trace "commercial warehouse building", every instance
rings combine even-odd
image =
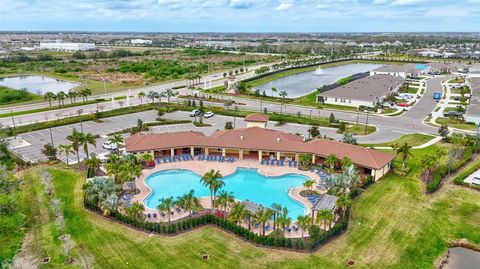
[[[50,43],[40,43],[39,47],[37,47],[41,50],[46,50],[65,51],[69,52],[84,51],[89,51],[96,50],[96,47],[94,43],[70,43],[56,42],[52,42]]]
[[[383,74],[376,74],[362,79],[356,80],[347,84],[318,94],[317,97],[317,102],[320,103],[359,107],[361,106],[372,107],[382,103],[387,96],[398,91],[404,82],[404,78],[400,76],[387,75]]]

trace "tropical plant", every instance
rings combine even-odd
[[[113,194],[116,195],[117,190],[117,186],[113,180],[109,178],[95,177],[84,184],[83,188],[85,192],[85,199],[90,202],[95,204],[99,207],[101,207],[102,202],[107,199],[107,197]]]
[[[241,225],[240,224],[244,218],[248,216],[248,213],[246,209],[245,210],[245,205],[241,203],[235,203],[231,209],[230,213],[228,215],[228,219],[235,222],[239,225]]]
[[[254,219],[257,223],[261,223],[262,225],[262,235],[265,235],[265,227],[267,222],[269,221],[273,214],[273,212],[271,209],[267,208],[260,208],[255,212]]]
[[[153,105],[154,101],[155,103],[155,98],[160,98],[160,96],[158,92],[153,91],[149,91],[147,94],[147,98],[150,99],[151,99]]]
[[[282,206],[278,203],[273,203],[271,206],[272,209],[274,214],[273,217],[274,217],[274,221],[273,225],[274,229],[276,229],[278,225],[277,220],[279,216],[280,215],[282,210]]]
[[[282,111],[282,107],[285,106],[285,112],[286,110],[286,106],[285,99],[288,94],[286,91],[281,91],[279,94],[280,97],[281,95],[282,99],[282,103],[280,113],[280,114],[284,113]]]
[[[57,160],[57,149],[50,143],[48,143],[44,145],[42,151],[41,149],[42,154],[43,154],[47,157],[49,161],[52,161]]]
[[[163,198],[162,198],[158,201],[160,202],[158,206],[157,207],[158,210],[161,211],[166,212],[166,213],[168,216],[168,224],[170,224],[171,220],[171,211],[175,204],[173,197],[169,196],[171,197]]]
[[[354,137],[352,133],[348,132],[343,132],[342,142],[349,144],[357,145],[357,141]]]
[[[114,193],[112,193],[103,200],[100,204],[100,208],[105,216],[107,216],[111,214],[111,212],[117,211],[118,206],[119,202],[118,196]]]
[[[145,208],[144,205],[138,202],[134,202],[131,206],[126,208],[125,210],[127,214],[129,217],[140,221],[144,221],[146,217],[144,213],[145,212]]]
[[[119,134],[114,134],[113,136],[109,138],[108,142],[111,144],[115,144],[116,146],[116,152],[119,153],[119,146],[123,144],[124,140],[123,136]]]
[[[140,156],[140,160],[142,163],[142,164],[146,165],[150,163],[154,160],[154,158],[152,154],[147,152],[148,153],[145,153]]]
[[[56,100],[57,98],[59,107],[64,104],[64,101],[66,97],[66,95],[64,91],[59,91],[56,95]]]
[[[79,149],[83,142],[83,134],[79,132],[74,128],[72,131],[71,135],[67,136],[67,141],[68,139],[71,143],[73,149],[76,153],[77,159],[77,163],[80,164]]]
[[[406,143],[404,145],[400,146],[396,145],[398,144],[393,144],[392,147],[397,155],[400,155],[402,162],[401,171],[403,176],[405,173],[405,168],[406,162],[411,154],[412,156],[411,151],[412,147]]]
[[[101,160],[97,157],[97,154],[93,154],[92,153],[91,158],[87,159],[84,161],[87,166],[93,171],[93,172],[95,176],[96,172],[99,168],[101,164]]]
[[[353,163],[351,159],[349,157],[345,156],[342,160],[341,162],[342,164],[342,171],[346,171],[352,164],[353,166]]]
[[[285,212],[278,217],[278,222],[283,231],[285,232],[285,228],[290,226],[292,222],[292,220]]]
[[[192,212],[202,208],[200,201],[197,197],[194,196],[194,190],[191,190],[191,191],[187,193],[182,196],[177,198],[177,200],[176,204],[181,208],[189,212],[189,217],[191,220],[192,216]]]
[[[171,89],[172,88],[167,88],[163,93],[165,94],[167,98],[167,102],[170,103],[170,98],[178,95],[178,92]]]
[[[310,216],[306,215],[302,216],[298,216],[297,219],[297,223],[300,228],[301,228],[301,237],[303,241],[304,236],[304,232],[307,228],[312,222],[312,220]]]
[[[141,104],[143,104],[143,98],[147,97],[146,96],[145,92],[141,91],[138,93],[138,97],[140,100]]]
[[[71,154],[75,154],[75,150],[74,152],[73,147],[71,144],[62,144],[58,146],[58,150],[60,154],[64,154],[66,157],[66,164],[69,165],[69,155]]]
[[[218,196],[216,200],[216,205],[220,207],[223,207],[224,211],[224,218],[226,219],[228,211],[227,212],[227,208],[231,205],[235,203],[235,198],[232,192],[228,192],[224,190],[221,190],[218,194]]]
[[[56,95],[52,92],[49,91],[44,94],[44,99],[48,101],[49,103],[49,107],[51,107],[51,103],[52,99],[55,99],[56,97]]]
[[[86,158],[89,159],[89,154],[88,145],[94,145],[92,146],[96,147],[96,138],[91,133],[87,133],[82,135],[82,139],[81,142],[83,146],[83,149],[86,155]]]
[[[210,192],[211,208],[212,215],[215,211],[215,207],[214,202],[216,193],[219,189],[223,187],[225,183],[221,180],[222,176],[219,171],[216,171],[212,169],[208,172],[204,174],[204,175],[200,180],[203,185],[209,188]]]
[[[354,189],[356,189],[360,181],[359,175],[354,165],[352,165],[340,174],[332,174],[326,177],[325,183],[330,192],[334,194],[346,194],[350,192]]]
[[[309,189],[310,191],[315,183],[315,181],[311,179],[308,179],[304,181],[303,186]]]
[[[335,167],[339,160],[338,159],[335,154],[331,154],[327,156],[325,160],[325,164],[328,168],[327,169],[329,174],[333,173],[335,169]]]
[[[80,90],[79,94],[83,97],[83,101],[85,102],[88,101],[88,96],[91,95],[92,95],[92,93],[91,89],[87,88],[83,88],[85,89]]]
[[[315,138],[321,135],[320,134],[319,127],[314,125],[313,125],[311,126],[310,126],[308,130],[309,136],[311,138]]]
[[[439,162],[438,157],[439,156],[428,154],[430,155],[426,155],[422,156],[421,161],[421,165],[423,172],[424,179],[427,183],[429,180],[431,171],[436,168]]]
[[[336,205],[339,210],[342,217],[345,215],[346,208],[347,208],[352,204],[352,200],[351,200],[350,196],[344,194],[344,195],[339,196],[336,202]]]
[[[322,222],[324,226],[324,230],[327,230],[327,223],[330,228],[331,226],[331,224],[334,219],[335,215],[329,210],[327,209],[322,209],[324,210],[320,210],[317,214],[317,222]]]

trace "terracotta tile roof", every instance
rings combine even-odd
[[[270,117],[266,114],[260,113],[252,113],[254,114],[250,114],[245,117],[244,120],[248,122],[268,122],[269,118]]]
[[[195,146],[201,146],[221,148],[243,149],[271,151],[278,151],[292,153],[300,153],[315,154],[322,157],[334,154],[340,159],[348,157],[356,164],[366,168],[380,169],[395,158],[393,155],[375,150],[331,140],[320,139],[316,139],[309,142],[304,142],[302,137],[274,130],[255,127],[230,130],[218,131],[210,136],[206,136],[202,133],[198,132],[188,131],[172,133],[148,134],[138,134],[128,137],[125,141],[126,148],[128,152],[133,152]]]

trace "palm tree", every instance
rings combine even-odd
[[[98,158],[96,154],[92,154],[91,158],[85,160],[85,164],[91,169],[94,171],[94,175],[98,169],[99,168],[101,164],[101,160]]]
[[[277,225],[277,220],[281,213],[282,209],[282,208],[281,204],[277,203],[273,203],[271,206],[272,210],[273,208],[274,216],[274,223],[273,225],[275,230],[277,228],[278,224]]]
[[[425,176],[424,180],[427,181],[429,180],[430,175],[430,171],[437,167],[439,160],[438,162],[438,157],[434,155],[424,155],[421,160],[421,166],[425,174]]]
[[[262,234],[265,235],[265,226],[266,224],[270,219],[274,213],[271,209],[267,208],[260,208],[255,214],[254,218],[257,223],[261,223],[262,225]]]
[[[410,150],[413,148],[406,143],[405,144],[399,147],[398,146],[397,144],[392,145],[392,147],[396,153],[396,154],[401,156],[402,164],[401,170],[403,176],[405,173],[405,166],[406,162],[411,155],[412,155]]]
[[[68,96],[70,99],[72,104],[76,103],[76,98],[78,94],[75,89],[70,89],[72,90],[69,90]]]
[[[317,212],[317,223],[323,224],[324,230],[326,230],[326,226],[328,217],[328,215],[330,212],[329,210],[325,209],[324,209]]]
[[[271,90],[271,96],[273,99],[273,93],[278,91],[277,90],[275,87],[272,87]]]
[[[141,163],[145,165],[151,163],[154,159],[153,155],[149,153],[145,153],[140,156]]]
[[[59,107],[64,104],[64,102],[66,95],[64,91],[61,91],[56,94],[56,98],[58,101],[58,103]]]
[[[80,165],[79,149],[82,143],[83,139],[83,134],[79,132],[74,128],[71,135],[67,136],[67,141],[68,139],[71,143],[73,150],[75,150],[77,158],[77,163]]]
[[[155,98],[159,98],[160,97],[158,92],[153,91],[149,91],[147,94],[147,98],[152,100],[152,105],[155,101]]]
[[[310,179],[308,179],[304,181],[303,186],[309,189],[310,191],[312,188],[312,187],[315,183],[315,181]]]
[[[69,165],[69,154],[75,154],[75,151],[73,151],[73,146],[70,144],[62,144],[58,146],[59,153],[62,154],[62,153],[65,154],[66,158],[66,164]]]
[[[219,171],[215,171],[213,169],[208,172],[204,174],[204,175],[200,180],[200,181],[204,186],[208,187],[210,191],[211,208],[211,212],[213,215],[215,209],[214,202],[216,194],[216,193],[220,188],[224,186],[225,182],[221,180],[222,176]]]
[[[167,98],[167,102],[170,103],[170,97],[174,97],[174,96],[178,95],[178,92],[175,91],[170,88],[167,88],[163,93],[165,94]]]
[[[241,225],[240,224],[244,218],[248,216],[248,213],[246,209],[245,210],[245,205],[241,203],[235,203],[232,208],[228,216],[228,219],[235,222],[239,225]]]
[[[145,92],[141,91],[138,93],[138,97],[140,100],[141,104],[143,104],[143,97],[144,99],[146,95]]]
[[[109,154],[108,157],[107,162],[105,166],[105,169],[108,175],[113,176],[113,178],[116,182],[117,181],[120,173],[121,168],[120,165],[120,160],[118,156],[113,154]]]
[[[194,190],[191,190],[191,191],[187,193],[182,196],[177,198],[177,205],[185,210],[189,211],[189,217],[191,220],[192,216],[192,212],[202,208],[200,201],[197,197],[194,196]]]
[[[336,202],[336,205],[340,210],[342,217],[344,217],[346,209],[347,208],[352,204],[352,200],[351,200],[350,196],[344,194],[344,195],[339,196],[339,197]]]
[[[103,200],[100,205],[100,209],[102,210],[104,216],[107,216],[111,214],[111,212],[116,211],[118,207],[119,200],[117,195],[112,193]]]
[[[346,169],[347,169],[353,164],[352,160],[348,157],[344,157],[341,162],[342,164],[342,171],[346,171]]]
[[[145,213],[144,215],[145,208],[143,204],[136,202],[134,202],[131,206],[125,209],[126,212],[129,217],[132,218],[136,219],[140,221],[144,221],[145,219]]]
[[[285,106],[285,112],[286,110],[286,106],[285,99],[288,94],[286,91],[281,91],[279,94],[279,96],[283,97],[282,98],[282,102],[281,109],[280,113],[282,114],[282,107]]]
[[[283,232],[285,233],[285,228],[290,226],[292,221],[292,220],[285,212],[278,217],[278,222],[281,227]]]
[[[307,215],[303,215],[305,216],[298,216],[297,219],[297,223],[298,225],[301,229],[301,237],[303,241],[304,232],[307,228],[309,224],[310,225],[312,221],[311,217]]]
[[[157,208],[160,211],[166,211],[168,216],[168,224],[170,224],[171,218],[171,210],[174,206],[175,204],[172,196],[166,198],[162,198],[158,201],[160,202]]]
[[[86,155],[86,158],[89,159],[89,155],[88,146],[89,144],[94,146],[95,148],[96,146],[96,138],[91,133],[87,133],[82,135],[82,140],[81,140],[83,147],[83,149]]]
[[[224,211],[224,219],[226,219],[227,215],[227,208],[231,205],[235,203],[235,198],[232,192],[228,192],[224,190],[221,190],[218,195],[216,202],[216,203],[219,207],[223,207]]]
[[[329,174],[333,173],[336,163],[337,165],[338,159],[335,154],[331,154],[329,155],[328,155],[325,161],[325,165],[327,165],[329,173]]]
[[[47,99],[49,103],[49,107],[51,107],[51,103],[52,99],[55,99],[56,97],[56,95],[52,92],[49,91],[44,94],[44,98],[46,101]]]
[[[113,136],[109,138],[108,142],[111,144],[115,144],[116,145],[116,149],[117,155],[120,151],[119,150],[120,145],[123,144],[124,140],[123,136],[119,134],[114,134]]]
[[[80,94],[83,98],[84,102],[87,102],[88,100],[88,96],[91,95],[92,95],[92,93],[91,89],[87,88],[85,88],[81,90],[80,93]]]

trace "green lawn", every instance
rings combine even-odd
[[[153,236],[113,223],[82,209],[82,186],[84,179],[75,172],[51,167],[57,197],[61,200],[67,231],[71,235],[77,246],[71,253],[77,260],[80,254],[78,246],[84,245],[89,255],[93,255],[95,267],[102,268],[182,268],[195,268],[346,268],[345,262],[350,259],[354,260],[356,268],[433,268],[433,261],[447,249],[449,241],[464,238],[475,244],[480,244],[480,230],[477,225],[480,220],[480,193],[448,183],[433,195],[424,195],[424,185],[419,179],[419,160],[423,154],[434,154],[439,145],[420,150],[414,150],[408,164],[412,168],[407,176],[388,175],[364,191],[353,205],[350,224],[346,233],[311,255],[287,252],[255,247],[217,229],[212,227],[201,228],[176,237]],[[28,200],[33,205],[26,214],[32,221],[32,241],[30,252],[53,257],[47,268],[68,267],[63,262],[64,257],[61,253],[52,222],[44,208],[45,195],[39,186],[38,168],[33,168],[27,173],[33,182],[28,190],[29,195]],[[209,261],[201,261],[202,253],[208,253],[210,257]]]
[[[421,134],[409,134],[407,135],[403,135],[399,138],[393,141],[385,143],[371,144],[362,144],[363,146],[370,147],[388,147],[394,144],[402,145],[406,143],[411,146],[418,146],[423,144],[433,139],[435,137],[431,135]]]
[[[436,123],[442,125],[446,125],[450,127],[467,130],[474,131],[476,131],[477,130],[477,126],[474,124],[469,124],[460,122],[457,120],[453,118],[449,118],[441,117],[436,119]]]

